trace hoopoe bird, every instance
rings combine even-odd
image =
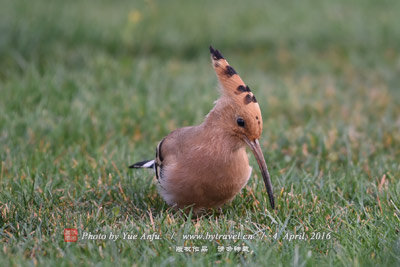
[[[158,183],[158,190],[163,199],[170,205],[182,208],[192,205],[195,213],[203,211],[209,208],[217,208],[231,201],[247,183],[252,172],[246,151],[246,145],[251,149],[259,166],[269,197],[271,208],[275,207],[272,187],[269,173],[259,142],[263,125],[260,108],[255,96],[233,68],[228,63],[219,51],[210,46],[211,60],[219,81],[221,94],[215,105],[200,125],[180,128],[171,132],[159,142],[156,151],[155,159],[142,161],[128,167],[133,168],[149,168],[154,169]]]

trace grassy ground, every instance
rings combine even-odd
[[[400,74],[400,49],[400,1],[256,1],[237,3],[230,1],[200,1],[183,4],[177,1],[49,1],[2,1],[0,9],[0,265],[71,265],[152,264],[157,266],[190,264],[210,266],[216,263],[281,266],[350,265],[400,265],[400,259]],[[248,186],[229,204],[220,211],[195,219],[169,209],[157,194],[153,174],[148,171],[130,171],[127,166],[136,161],[153,157],[157,142],[174,128],[200,123],[218,96],[215,76],[211,67],[208,50],[210,44],[221,50],[256,95],[263,112],[264,130],[261,142],[271,175],[277,202],[277,210],[270,210],[262,179],[253,156],[250,162],[255,168]],[[162,240],[80,240],[76,243],[65,243],[63,237],[64,228],[78,228],[81,239],[84,232],[101,233],[159,234]],[[184,240],[184,234],[207,234],[243,233],[257,235],[256,240]],[[317,233],[326,234],[323,240],[288,240],[289,235],[306,233],[310,238]],[[178,246],[195,247],[207,246],[208,252],[175,252]],[[250,252],[218,251],[218,246],[248,247]]]

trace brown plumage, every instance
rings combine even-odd
[[[270,204],[274,209],[274,201],[269,174],[258,140],[262,132],[262,118],[260,108],[254,95],[236,72],[223,57],[219,51],[210,47],[211,57],[213,65],[221,86],[221,95],[213,108],[200,125],[181,128],[172,132],[163,139],[156,148],[156,160],[145,161],[134,164],[129,167],[134,168],[146,167],[155,169],[159,184],[159,192],[166,202],[179,208],[193,205],[195,213],[207,208],[219,207],[225,203],[230,202],[235,196],[246,184],[251,174],[251,170],[246,151],[246,144],[253,151],[261,171],[269,196]]]

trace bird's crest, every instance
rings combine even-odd
[[[240,117],[246,122],[246,134],[249,138],[256,139],[260,137],[262,130],[262,119],[260,107],[253,93],[247,85],[243,81],[234,69],[222,55],[219,51],[210,46],[210,50],[213,66],[220,83],[222,98],[225,102],[234,103],[235,108],[231,111],[235,113],[232,115]]]
[[[242,103],[246,105],[253,103],[257,103],[256,98],[249,88],[243,81],[232,66],[230,66],[226,59],[222,55],[219,51],[210,46],[210,50],[213,66],[218,78],[221,85],[222,94],[235,99],[238,103]]]

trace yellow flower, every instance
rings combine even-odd
[[[139,22],[142,18],[142,17],[141,13],[137,10],[132,10],[129,14],[128,18],[130,22],[134,23],[134,24]]]

